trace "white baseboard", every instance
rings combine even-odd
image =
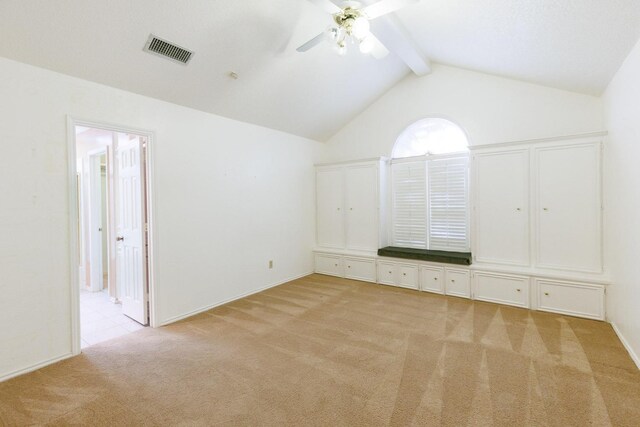
[[[617,326],[614,322],[611,322],[612,328],[613,326],[614,331],[620,340],[634,362],[638,368],[639,370],[640,368],[640,359],[633,349],[632,348]]]
[[[74,356],[72,353],[69,353],[64,355],[43,361],[38,363],[10,373],[0,376],[0,382],[2,382],[21,375],[31,372],[52,364],[56,363]]]
[[[249,296],[283,284],[312,274],[314,272],[308,272],[303,274],[270,284],[255,290],[248,292],[239,295],[213,304],[196,309],[187,313],[169,318],[160,322],[158,326],[165,326],[178,321],[201,313],[212,309]]]

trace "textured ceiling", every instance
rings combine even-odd
[[[410,71],[394,54],[378,61],[355,52],[344,57],[337,56],[328,45],[322,44],[303,55],[294,49],[330,24],[329,16],[304,0],[255,0],[233,1],[211,0],[0,0],[0,55],[20,61],[201,110],[319,140],[326,140]],[[484,0],[423,0],[398,12],[397,16],[426,56],[438,62],[591,94],[600,94],[640,35],[640,3],[636,0]],[[195,56],[187,67],[143,52],[142,48],[150,33],[195,51]],[[236,81],[227,75],[232,71],[240,76]]]

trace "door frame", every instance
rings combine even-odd
[[[145,137],[147,144],[145,152],[145,172],[148,233],[148,246],[147,255],[148,259],[149,317],[150,327],[157,327],[156,308],[156,280],[157,266],[155,262],[157,255],[157,231],[155,225],[155,198],[154,161],[155,135],[153,131],[143,130],[127,126],[77,118],[67,114],[68,185],[69,217],[70,279],[70,303],[71,337],[72,354],[77,355],[81,353],[79,276],[76,261],[79,257],[78,228],[77,195],[76,186],[77,174],[76,151],[76,137],[75,130],[76,126],[82,126],[110,131],[135,134]]]

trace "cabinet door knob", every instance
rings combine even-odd
[[[351,266],[349,265],[346,267],[351,268]]]
[[[338,265],[336,262],[335,266],[337,267]]]
[[[436,277],[435,276],[434,281],[437,281],[439,279]]]
[[[450,280],[452,281],[450,282],[455,283],[455,280],[453,279]]]
[[[516,208],[517,211],[521,211],[521,208]]]
[[[516,289],[517,292],[521,292],[521,289]]]
[[[337,207],[337,211],[340,211],[342,209],[338,208]]]
[[[544,207],[546,208],[543,208],[544,211],[548,211],[548,208]]]
[[[393,272],[391,271],[387,272],[390,274]]]
[[[546,296],[549,296],[549,293],[548,292],[544,292],[545,297]]]
[[[350,211],[353,211],[353,208],[350,208]]]
[[[406,276],[406,273],[403,273],[403,276]]]

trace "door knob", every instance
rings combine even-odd
[[[122,236],[118,236],[117,238],[116,236],[116,241],[124,241],[124,237]]]

